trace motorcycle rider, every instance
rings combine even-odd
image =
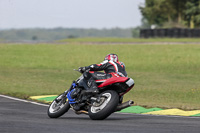
[[[118,58],[117,54],[107,54],[103,62],[99,64],[94,64],[84,67],[79,67],[79,71],[82,73],[83,73],[84,78],[87,80],[87,84],[88,88],[86,91],[86,93],[95,94],[99,93],[99,92],[96,81],[97,82],[104,82],[106,78],[107,79],[113,77],[127,77],[127,74],[125,70],[125,66],[124,63],[119,61]],[[98,71],[102,71],[103,69],[105,73],[101,72],[96,72]]]

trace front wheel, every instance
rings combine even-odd
[[[54,100],[49,107],[47,112],[49,117],[52,118],[57,118],[61,116],[69,110],[70,106],[69,102],[67,100],[66,96],[62,96],[64,95],[62,94],[60,95],[55,99]]]
[[[100,101],[98,102],[94,102],[90,108],[89,109],[88,114],[89,112],[89,117],[94,120],[102,120],[108,117],[109,115],[115,111],[117,106],[119,102],[119,97],[116,91],[111,90],[107,90],[107,91],[101,93],[100,96]]]

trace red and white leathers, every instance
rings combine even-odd
[[[105,73],[99,72],[90,72],[92,76],[96,82],[113,77],[127,77],[127,74],[125,70],[125,66],[123,62],[121,62],[117,61],[117,62],[110,60],[107,60],[103,61],[103,62],[99,64],[95,64],[85,67],[87,71],[89,69],[91,71],[100,71],[104,70]]]

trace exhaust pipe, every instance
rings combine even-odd
[[[123,103],[117,106],[116,110],[114,110],[116,111],[114,112],[119,111],[125,108],[129,107],[134,104],[134,101],[130,100],[128,101]],[[88,115],[88,112],[83,110],[79,110],[81,111],[75,111],[75,113],[79,115],[80,114],[84,114]]]
[[[79,110],[81,111],[75,111],[75,112],[77,115],[84,114],[88,115],[88,112],[83,110]]]
[[[117,106],[116,110],[114,111],[120,111],[125,108],[129,107],[134,104],[134,101],[130,100],[128,101],[123,103]]]

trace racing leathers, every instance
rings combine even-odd
[[[123,62],[115,62],[111,60],[106,60],[99,64],[93,64],[89,66],[85,67],[80,67],[79,70],[85,73],[83,73],[84,78],[88,81],[87,86],[88,84],[88,90],[85,92],[92,93],[98,93],[98,88],[96,83],[103,82],[107,79],[113,77],[127,77],[127,74],[125,70],[125,66]],[[98,71],[103,71],[104,69],[104,73],[102,72],[95,72]]]

